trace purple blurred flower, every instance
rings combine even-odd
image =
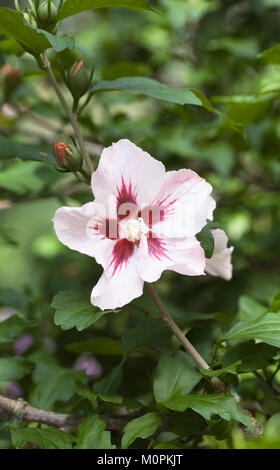
[[[17,356],[22,356],[29,348],[32,345],[33,341],[33,335],[30,333],[26,333],[28,334],[21,335],[15,342],[13,346],[14,352]]]
[[[74,367],[75,370],[85,370],[86,375],[94,377],[100,377],[102,373],[102,367],[100,363],[98,361],[93,355],[87,353],[83,353],[85,354],[80,355],[75,362]]]
[[[23,391],[20,385],[16,382],[10,382],[5,390],[5,395],[8,397],[12,398],[16,398],[22,395],[23,393]]]

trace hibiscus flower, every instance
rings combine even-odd
[[[93,257],[102,265],[104,272],[92,291],[91,303],[103,310],[121,307],[143,294],[143,282],[154,282],[159,279],[163,271],[167,269],[190,276],[205,275],[205,268],[214,275],[221,275],[222,269],[214,268],[205,257],[205,253],[196,236],[206,224],[208,219],[212,220],[216,203],[211,195],[212,187],[194,171],[187,169],[166,172],[164,165],[128,140],[121,140],[102,151],[98,169],[92,174],[92,190],[96,200],[81,207],[63,207],[57,210],[53,220],[56,233],[60,241],[70,248]],[[219,259],[216,263],[230,263],[228,256],[221,256],[219,247],[217,247]],[[228,279],[230,269],[226,269]]]

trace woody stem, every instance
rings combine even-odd
[[[210,367],[207,363],[198,352],[187,338],[169,314],[167,310],[161,300],[154,286],[150,283],[146,283],[146,286],[153,300],[161,315],[162,319],[166,322],[170,329],[178,339],[186,351],[186,352],[190,354],[198,366],[209,371]],[[220,381],[217,377],[213,377],[212,382],[217,388],[221,390],[225,390],[225,387],[222,381]]]

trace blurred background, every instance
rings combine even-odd
[[[279,260],[280,226],[280,108],[279,103],[280,65],[267,63],[257,55],[280,42],[280,0],[160,0],[150,2],[158,13],[149,12],[141,13],[115,8],[85,12],[64,21],[62,29],[76,38],[77,54],[95,69],[94,80],[102,79],[109,80],[124,76],[144,76],[154,78],[172,87],[192,87],[202,90],[216,108],[228,117],[223,119],[201,107],[176,105],[130,93],[118,92],[97,95],[82,115],[81,123],[84,136],[97,165],[102,148],[121,138],[128,138],[163,162],[168,170],[191,168],[212,184],[217,205],[215,218],[228,234],[233,251],[233,278],[231,282],[209,276],[192,278],[165,271],[157,287],[172,311],[210,313],[232,316],[238,311],[261,309],[268,305],[280,286]],[[79,333],[75,330],[63,331],[53,324],[52,298],[61,290],[78,291],[87,299],[102,271],[93,259],[69,249],[57,241],[51,220],[56,209],[63,205],[80,205],[93,199],[88,185],[77,182],[72,174],[58,172],[54,167],[38,162],[0,159],[0,267],[2,315],[7,315],[7,309],[25,311],[39,322],[39,328],[24,344],[24,351],[43,343],[51,355],[55,350],[63,365],[84,368],[76,364],[76,355],[64,349],[65,344],[89,339],[92,335],[118,338],[132,321],[128,315],[134,306],[128,306],[122,313],[105,316],[90,329]],[[0,65],[10,64],[14,71],[8,84],[2,67],[0,74],[0,135],[25,144],[39,145],[41,149],[55,141],[64,141],[71,130],[63,112],[43,73],[30,55],[9,56],[0,48]],[[133,393],[144,393],[150,376],[150,366],[145,360],[127,363],[125,387]],[[103,367],[107,372],[120,359],[113,356],[89,365],[93,375],[100,376]],[[268,406],[268,414],[280,410],[279,399],[272,410],[272,401]],[[132,303],[143,306],[150,305],[145,297]],[[0,5],[13,7],[12,2],[0,1]],[[42,404],[37,396],[33,404]],[[258,396],[265,396],[266,391],[260,391]],[[26,383],[26,392],[31,386]]]

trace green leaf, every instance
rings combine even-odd
[[[43,449],[72,449],[72,444],[77,441],[75,437],[67,433],[53,427],[43,428],[45,429],[37,428],[16,428],[12,427],[10,430],[13,445],[18,449],[22,448],[29,442],[35,443]]]
[[[29,357],[37,364],[34,372],[33,373],[33,380],[36,385],[33,389],[30,395],[31,405],[48,410],[51,410],[56,401],[68,402],[76,392],[76,381],[79,381],[83,383],[87,382],[88,378],[83,372],[64,368],[57,365],[49,354],[45,354],[44,356],[34,354]]]
[[[0,323],[0,344],[10,342],[14,340],[27,330],[32,326],[33,326],[33,322],[30,321],[19,315],[13,315],[13,316],[4,321]]]
[[[170,431],[182,437],[186,438],[191,435],[196,434],[207,426],[205,419],[201,415],[189,408],[183,412],[177,412],[173,411],[170,415],[168,419],[168,427]]]
[[[201,99],[196,96],[190,89],[180,88],[171,88],[155,80],[145,77],[124,77],[115,80],[98,82],[91,88],[91,92],[95,93],[111,91],[128,91],[139,94],[143,94],[157,99],[173,103],[182,104],[180,105],[188,104],[200,106],[203,106]]]
[[[21,379],[24,376],[30,373],[34,367],[34,364],[31,362],[22,358],[14,357],[10,357],[6,358],[0,358],[0,381],[12,381]]]
[[[280,44],[278,44],[274,46],[268,49],[267,49],[257,56],[260,58],[267,64],[272,64],[279,65],[280,63]]]
[[[68,17],[90,9],[94,9],[110,7],[122,7],[131,9],[137,11],[152,10],[148,4],[145,0],[82,0],[84,1],[76,0],[65,0],[64,4],[60,10],[58,15],[58,19],[61,20]]]
[[[80,382],[76,382],[75,387],[75,392],[82,397],[88,399],[91,403],[94,409],[98,408],[97,407],[97,396],[89,387],[84,384]]]
[[[72,343],[67,345],[66,349],[72,352],[82,353],[85,352],[90,352],[97,355],[123,355],[123,350],[122,346],[120,342],[114,339],[105,337],[97,337],[90,340],[76,343]]]
[[[278,96],[277,93],[268,93],[265,95],[256,96],[252,95],[221,97],[216,97],[212,99],[216,102],[219,102],[227,105],[227,111],[226,109],[227,116],[233,120],[239,123],[245,124],[258,121],[264,117],[269,111],[272,105],[274,99]]]
[[[269,309],[272,312],[279,312],[280,310],[280,292],[277,294],[276,294]]]
[[[0,286],[0,306],[7,307],[12,307],[22,313],[28,313],[29,303],[27,299],[24,295],[19,292],[12,289],[8,289]]]
[[[252,340],[245,343],[241,343],[226,351],[226,352],[223,358],[223,364],[227,366],[236,362],[240,360],[241,364],[238,368],[239,372],[245,372],[254,371],[262,368],[267,366],[268,360],[274,357],[277,352],[277,348],[264,343],[256,343]]]
[[[222,368],[213,370],[214,369],[211,369],[207,370],[200,367],[199,368],[201,374],[207,377],[217,377],[223,374],[232,374],[236,375],[237,374],[237,370],[242,361],[238,360],[236,362],[232,363],[228,366],[226,366]]]
[[[233,340],[239,342],[244,342],[253,339],[257,339],[273,346],[280,347],[280,314],[268,312],[257,318],[256,320],[250,321],[239,322],[232,327],[225,335],[221,341],[228,341]]]
[[[33,28],[25,23],[23,14],[19,12],[12,10],[8,8],[0,8],[0,33],[5,34],[8,38],[12,38],[16,40],[20,45],[30,52],[35,55],[39,54],[50,46],[49,42],[45,37],[41,35]]]
[[[218,393],[220,394],[190,395],[180,396],[171,400],[164,405],[170,409],[181,412],[189,408],[195,411],[201,415],[207,420],[211,419],[212,415],[216,414],[226,420],[230,420],[232,419],[237,421],[252,429],[252,424],[248,416],[241,412],[234,397],[224,394]]]
[[[239,298],[239,306],[238,319],[242,321],[254,320],[263,314],[267,311],[267,308],[260,304],[250,297],[245,295],[244,295]]]
[[[3,170],[0,175],[0,187],[13,192],[17,194],[36,193],[40,192],[46,185],[46,182],[40,173],[40,170],[42,170],[42,164],[38,162],[28,162],[19,161]],[[54,169],[47,166],[44,170],[49,172],[52,181],[58,174]]]
[[[204,250],[206,258],[211,258],[213,254],[214,250],[214,246],[215,244],[213,235],[211,231],[211,223],[207,223],[207,224],[196,236],[197,240],[200,242],[201,246]]]
[[[160,319],[144,318],[139,321],[136,327],[126,330],[122,336],[121,341],[124,351],[128,351],[135,348],[142,346],[150,345],[154,346],[162,343],[168,340],[172,335],[172,333],[166,324]],[[196,321],[214,319],[213,315],[194,313],[190,312],[182,314],[182,312],[176,312],[171,315],[181,329],[191,325]]]
[[[75,327],[79,331],[81,331],[95,323],[100,318],[104,315],[113,312],[110,310],[106,311],[102,311],[95,307],[79,293],[71,291],[62,291],[55,295],[51,305],[56,311],[54,319],[55,324],[62,327],[62,329],[67,330]]]
[[[77,449],[114,449],[117,447],[111,444],[111,435],[109,431],[105,431],[105,422],[96,415],[89,417],[78,427],[77,438],[77,445],[74,447]]]
[[[114,395],[115,393],[118,389],[121,383],[122,379],[122,374],[123,376],[122,370],[123,360],[120,364],[112,368],[112,369],[108,375],[94,384],[94,391],[99,394],[104,395]]]
[[[155,432],[158,427],[163,421],[162,417],[158,413],[154,412],[150,412],[138,418],[134,419],[127,424],[124,429],[124,433],[122,438],[121,445],[122,448],[126,448],[133,443],[135,439],[140,438],[145,439],[150,436]]]
[[[2,40],[0,42],[0,50],[2,50],[5,54],[9,55],[13,55],[20,56],[24,53],[24,50],[16,40],[12,38],[8,38],[10,39]]]
[[[189,364],[189,357],[186,353],[179,351],[174,356],[167,354],[163,354],[158,363],[156,370],[153,387],[155,399],[159,403],[166,405],[169,401],[181,396],[187,395],[202,378],[201,374],[194,370]]]
[[[33,146],[14,141],[10,139],[0,135],[0,160],[2,159],[19,158],[23,160],[28,160],[39,161],[51,165],[58,166],[55,158],[53,155],[52,147],[48,145]]]
[[[65,49],[69,49],[70,50],[75,48],[75,39],[72,37],[68,35],[64,34],[52,34],[47,31],[41,29],[37,29],[38,34],[45,36],[48,41],[52,47],[53,47],[56,52],[61,52],[65,50]]]
[[[99,397],[101,401],[116,404],[121,404],[123,401],[123,397],[119,395],[106,395],[99,393],[98,396]]]

